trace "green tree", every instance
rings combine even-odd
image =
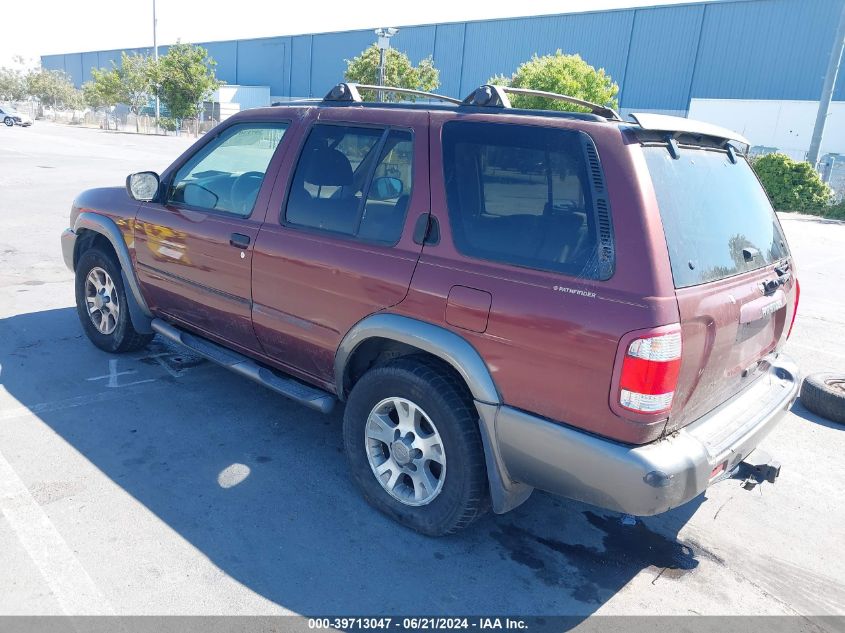
[[[83,86],[86,102],[92,107],[101,107],[114,105],[120,103],[127,105],[132,113],[136,115],[136,132],[140,130],[138,116],[143,108],[148,103],[153,90],[153,74],[151,69],[152,63],[151,58],[137,54],[129,55],[122,51],[120,66],[112,62],[112,69],[92,69],[92,79],[87,89]]]
[[[499,75],[493,77],[487,82],[491,84],[538,90],[563,94],[602,105],[618,108],[616,97],[620,88],[602,68],[597,70],[586,62],[578,55],[563,54],[561,50],[557,50],[555,54],[542,56],[533,55],[532,59],[520,65],[511,77]],[[588,111],[584,108],[558,100],[520,95],[510,95],[512,105],[520,108],[571,111]]]
[[[169,48],[167,54],[159,58],[158,64],[150,65],[150,76],[161,100],[168,108],[172,117],[177,119],[198,118],[204,102],[223,83],[216,78],[214,70],[216,63],[204,48],[185,43],[179,43]],[[200,124],[197,119],[196,135]]]
[[[117,100],[113,92],[104,92],[102,82],[92,78],[93,79],[83,84],[82,88],[83,98],[86,105],[94,110],[102,108],[107,108],[116,104]],[[92,68],[92,77],[99,71]]]
[[[74,86],[68,75],[61,71],[40,69],[30,72],[26,77],[27,93],[39,100],[42,105],[47,104],[54,108],[54,113],[59,109],[77,107],[81,101],[81,93]]]
[[[439,86],[439,71],[435,68],[431,57],[421,60],[417,67],[413,65],[406,54],[391,47],[385,51],[385,85],[395,87],[426,91],[432,91]],[[378,84],[380,52],[377,44],[373,44],[352,59],[346,60],[347,66],[344,76],[347,81],[352,82],[374,85]],[[362,98],[375,101],[377,92],[373,91],[363,91]],[[403,97],[386,93],[384,97],[388,100]],[[405,97],[413,100],[412,96]]]
[[[23,101],[27,96],[27,87],[25,78],[21,71],[13,68],[5,67],[0,67],[0,100],[7,101]]]
[[[84,109],[86,105],[83,91],[72,86],[63,100],[63,106],[68,109],[76,110],[80,110]]]
[[[829,186],[821,180],[819,173],[806,161],[796,161],[781,153],[774,153],[753,159],[752,165],[769,197],[775,209],[785,211],[799,211],[822,214],[827,210],[827,205],[832,201],[832,192]]]

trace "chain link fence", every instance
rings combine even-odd
[[[196,119],[183,119],[180,126],[172,119],[161,117],[159,129],[156,130],[155,117],[147,114],[136,115],[128,111],[82,110],[54,110],[33,101],[12,103],[16,110],[35,120],[49,121],[61,124],[74,125],[111,131],[146,134],[205,134],[219,123],[219,118],[204,117],[198,123]]]

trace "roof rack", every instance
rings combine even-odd
[[[463,100],[462,105],[503,108],[512,108],[508,94],[541,97],[558,100],[587,108],[592,113],[610,120],[622,121],[620,115],[612,108],[603,106],[567,95],[544,91],[486,84],[479,87]]]
[[[322,101],[337,102],[361,102],[363,101],[360,95],[360,90],[364,89],[419,96],[431,99],[445,101],[453,104],[460,105],[462,101],[451,97],[423,91],[411,89],[395,87],[353,83],[349,82],[342,82],[333,87]]]

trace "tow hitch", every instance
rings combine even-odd
[[[742,480],[742,487],[747,490],[752,490],[759,484],[766,482],[774,484],[780,474],[781,466],[780,462],[772,459],[770,455],[761,450],[757,449],[745,458],[736,468],[733,478]]]

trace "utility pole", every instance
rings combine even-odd
[[[831,102],[842,57],[845,46],[845,5],[843,5],[842,12],[830,56],[822,91],[814,129],[808,154],[807,161],[815,168],[817,167],[822,140]]]
[[[375,34],[378,36],[379,60],[379,66],[378,85],[385,86],[385,72],[386,52],[390,47],[390,38],[398,33],[399,29],[392,27],[383,27],[375,30]],[[378,100],[382,103],[385,99],[385,94],[383,90],[378,90]]]
[[[152,0],[153,8],[153,37],[154,59],[157,65],[158,59],[157,30],[156,7],[156,0]],[[156,134],[160,134],[160,102],[156,86],[155,107],[155,126]]]

